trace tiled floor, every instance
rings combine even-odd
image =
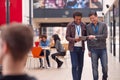
[[[50,60],[52,67],[48,69],[43,69],[37,68],[33,69],[33,68],[28,69],[29,66],[30,68],[30,65],[28,65],[30,62],[29,61],[27,62],[28,67],[26,68],[26,72],[31,75],[34,76],[39,80],[72,80],[71,69],[71,64],[70,60],[69,51],[66,57],[66,60],[64,61],[66,61],[60,69],[58,69],[56,68],[56,64],[51,58]],[[109,64],[108,80],[120,80],[120,63],[109,53],[108,52],[108,57],[109,61],[108,66]],[[88,57],[87,52],[86,50],[85,54],[84,65],[82,77],[82,80],[93,80],[92,76],[91,61],[90,57]],[[102,75],[101,66],[100,64],[99,66],[99,80],[101,80]],[[39,64],[39,61],[38,63],[39,60],[35,60],[35,63],[36,64]],[[34,66],[34,62],[33,60],[31,60],[32,62],[32,66]],[[35,65],[36,66],[38,65]]]

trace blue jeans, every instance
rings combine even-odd
[[[46,59],[48,66],[49,67],[50,67],[50,63],[49,59],[50,51],[48,50],[46,50]],[[43,62],[41,58],[39,58],[39,59],[41,66],[43,66]],[[43,49],[40,55],[40,56],[44,56],[44,51]]]
[[[81,47],[74,47],[73,51],[70,52],[71,58],[72,68],[72,72],[73,80],[81,80],[82,71],[83,67],[84,57],[84,52]]]
[[[106,49],[91,49],[91,56],[92,66],[93,76],[94,80],[98,80],[99,76],[98,78],[98,63],[99,57],[101,62],[102,67],[102,71],[103,75],[102,80],[107,80],[108,74],[108,64],[107,51]]]

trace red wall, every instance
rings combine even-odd
[[[22,22],[22,0],[10,0],[10,22]],[[6,18],[5,5],[5,0],[0,0],[0,25],[6,23]]]
[[[6,19],[4,18],[6,18],[5,13],[5,0],[0,0],[0,25],[5,23]]]
[[[22,0],[10,0],[11,4],[10,9],[10,22],[17,21],[18,22],[22,22]]]

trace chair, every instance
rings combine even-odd
[[[41,47],[34,47],[31,49],[32,55],[27,56],[30,58],[30,59],[29,63],[30,62],[29,66],[31,67],[31,59],[33,60],[34,60],[34,69],[35,67],[35,63],[37,62],[37,64],[39,64],[38,61],[36,58],[38,58],[38,59],[41,58],[45,58],[45,56],[40,56],[42,49]],[[33,57],[31,58],[29,57]],[[36,61],[36,60],[37,60],[37,61]]]
[[[62,44],[66,52],[68,49],[68,45],[69,44],[65,43],[63,44]]]
[[[37,40],[35,43],[36,48],[37,47],[39,46],[39,42]]]
[[[40,54],[42,50],[42,48],[40,47],[33,47],[31,51],[32,51],[33,58],[41,58],[45,56],[40,56]]]

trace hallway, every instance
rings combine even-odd
[[[30,69],[26,69],[26,72],[31,75],[34,76],[39,80],[72,80],[71,69],[71,65],[69,53],[68,51],[66,58],[66,61],[60,69],[57,69],[56,67],[56,63],[50,58],[51,63],[52,67],[48,69],[39,69],[41,68],[33,69],[34,68]],[[120,80],[120,64],[117,59],[114,58],[111,53],[108,53],[108,80]],[[83,69],[82,80],[93,80],[92,75],[91,60],[88,56],[87,51],[85,51],[84,67]],[[101,78],[102,76],[101,65],[100,65],[99,66],[99,80],[103,80]],[[99,65],[100,63],[99,61]]]

